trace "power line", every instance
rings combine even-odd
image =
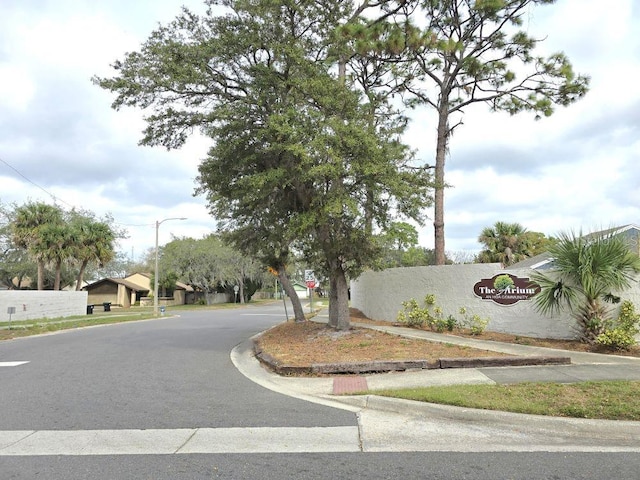
[[[64,204],[73,209],[77,207],[72,205],[60,198],[50,192],[40,185],[33,181],[25,175],[12,165],[10,164],[1,157],[0,156],[0,161],[5,165],[11,169],[22,178],[29,183],[33,185],[44,192],[51,197],[54,201],[54,203],[59,202]],[[114,221],[115,224],[126,227],[153,227],[154,223],[136,224],[126,224]]]
[[[51,197],[55,202],[59,202],[63,203],[69,207],[74,208],[73,206],[61,199],[56,196],[41,186],[30,179],[22,173],[16,168],[10,164],[1,157],[0,156],[0,161],[15,172],[21,177],[28,182],[41,190]]]

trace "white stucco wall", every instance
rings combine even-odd
[[[86,314],[88,293],[84,291],[58,291],[48,290],[44,291],[4,290],[0,292],[0,320],[9,321],[8,307],[15,307],[15,313],[11,315],[11,320],[15,321],[44,318],[55,318]]]
[[[421,303],[427,294],[435,294],[437,304],[442,308],[445,316],[452,315],[459,319],[459,307],[466,307],[469,313],[491,319],[486,330],[542,338],[555,338],[562,339],[575,337],[575,321],[567,314],[551,317],[543,316],[535,312],[532,300],[523,300],[508,306],[498,304],[490,300],[484,300],[476,296],[473,289],[475,283],[498,274],[507,273],[523,278],[529,278],[532,272],[528,269],[519,269],[502,270],[500,264],[472,264],[401,268],[389,269],[377,272],[370,271],[363,273],[358,279],[351,281],[351,305],[360,310],[370,318],[391,321],[396,321],[398,312],[403,309],[402,302],[414,298]]]

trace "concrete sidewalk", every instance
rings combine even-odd
[[[583,381],[610,380],[640,380],[640,358],[614,355],[580,352],[549,348],[504,343],[437,333],[400,327],[355,324],[358,326],[408,337],[453,344],[514,355],[522,356],[567,357],[571,359],[571,365],[554,365],[507,367],[483,367],[472,369],[475,373],[446,370],[438,376],[430,375],[431,372],[408,372],[402,378],[394,379],[390,376],[375,375],[367,378],[369,389],[397,388],[404,386],[411,386],[439,384],[474,383],[491,383],[510,384],[528,382],[556,382],[567,383]]]
[[[372,329],[406,337],[459,345],[480,349],[521,356],[556,357],[570,357],[571,365],[557,365],[502,367],[456,368],[395,372],[353,376],[315,377],[280,377],[263,369],[270,382],[276,385],[286,386],[305,395],[329,395],[394,388],[440,385],[469,384],[507,384],[545,381],[566,383],[595,380],[640,380],[640,358],[581,352],[513,344],[442,334],[403,327],[362,324],[355,323],[354,326]],[[250,351],[248,361],[258,363]],[[251,349],[251,344],[244,347]]]
[[[277,392],[310,401],[355,412],[358,416],[363,451],[432,451],[436,448],[449,451],[640,451],[640,422],[633,422],[560,418],[471,409],[388,398],[374,395],[347,395],[356,391],[457,384],[508,384],[533,381],[572,382],[595,380],[640,380],[640,358],[587,353],[511,344],[444,335],[399,327],[386,327],[358,324],[360,326],[411,337],[456,344],[517,355],[556,356],[570,356],[573,364],[549,366],[458,368],[395,372],[369,375],[322,377],[286,377],[275,375],[260,364],[253,354],[253,340],[245,342],[232,351],[232,360],[240,372],[255,382]],[[443,437],[447,439],[446,445],[441,444]]]

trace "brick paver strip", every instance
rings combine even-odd
[[[359,376],[342,376],[340,377],[335,377],[333,381],[333,394],[337,395],[342,394],[366,391],[368,388],[367,382],[365,377]]]

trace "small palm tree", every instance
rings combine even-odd
[[[96,221],[89,217],[80,216],[75,219],[73,223],[76,239],[74,258],[80,265],[76,285],[76,290],[81,290],[86,268],[89,263],[95,262],[101,267],[113,259],[115,255],[115,234],[108,224],[104,222]]]
[[[55,273],[55,277],[53,289],[60,290],[61,286],[61,273],[63,265],[72,259],[75,251],[77,242],[74,230],[66,223],[49,223],[41,227],[37,241],[32,249],[36,256],[53,266]]]
[[[520,245],[527,231],[524,227],[518,223],[498,222],[492,227],[485,227],[478,238],[479,242],[485,245],[485,249],[479,254],[478,259],[480,263],[489,263],[498,262],[504,265],[510,265],[526,258],[528,256],[520,251]]]
[[[617,303],[620,299],[614,293],[628,288],[634,281],[635,275],[640,272],[640,256],[630,251],[628,246],[621,237],[605,236],[587,238],[577,234],[560,234],[558,242],[548,249],[554,260],[553,269],[546,274],[538,272],[532,275],[532,280],[541,285],[541,291],[534,299],[536,309],[543,314],[554,314],[565,308],[571,311],[579,326],[581,340],[591,344],[595,343],[597,337],[603,330],[603,322],[611,313],[605,303]]]
[[[38,269],[37,280],[38,290],[44,290],[44,276],[45,264],[48,259],[46,250],[42,245],[42,229],[49,225],[62,223],[63,214],[59,207],[39,202],[26,204],[16,209],[15,217],[12,223],[12,233],[14,243],[19,247],[26,249],[29,254],[36,260]]]

